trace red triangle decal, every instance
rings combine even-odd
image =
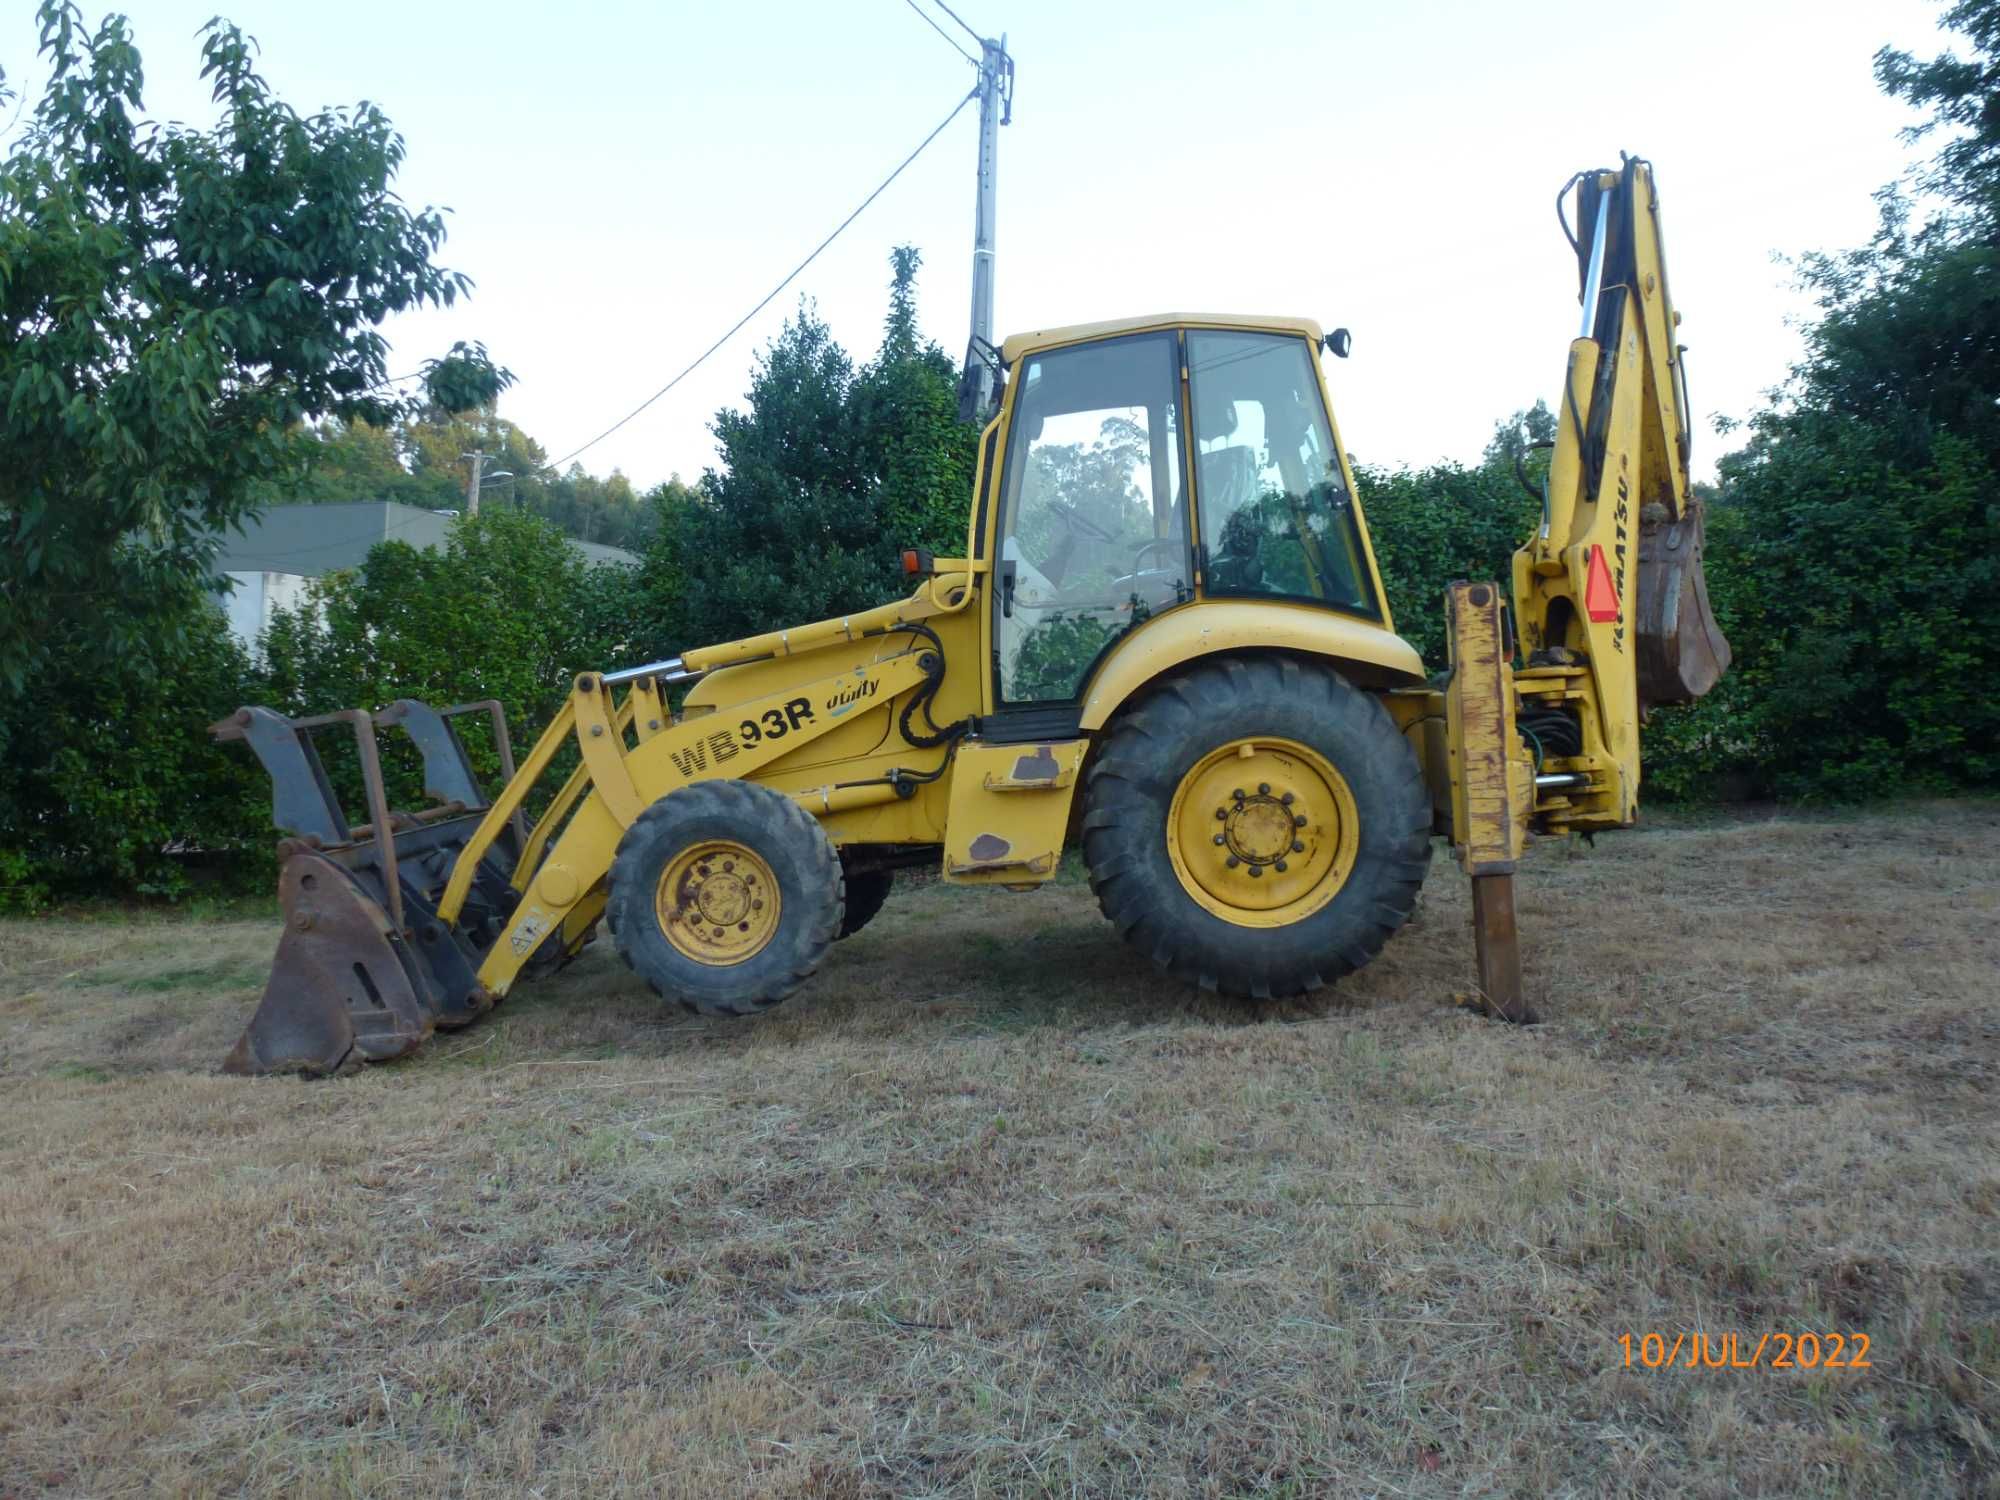
[[[1601,546],[1592,545],[1588,556],[1585,607],[1589,619],[1595,622],[1615,621],[1619,612],[1619,600]]]

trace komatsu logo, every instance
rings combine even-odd
[[[1629,484],[1626,476],[1621,474],[1618,481],[1616,506],[1614,512],[1614,557],[1617,609],[1612,640],[1614,650],[1622,654],[1624,648],[1625,626],[1624,600],[1627,596],[1630,509],[1629,500]]]

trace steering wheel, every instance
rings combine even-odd
[[[1117,542],[1115,534],[1087,519],[1072,505],[1066,502],[1052,501],[1048,509],[1067,529],[1084,538],[1103,543]]]

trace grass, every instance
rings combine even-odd
[[[1183,992],[1122,948],[1073,879],[1028,896],[908,886],[780,1012],[719,1024],[662,1010],[603,949],[409,1060],[324,1084],[222,1078],[213,1069],[253,1005],[275,932],[267,920],[0,922],[0,1494],[902,1495],[2000,1494],[2000,1151],[2000,807],[1962,802],[1860,816],[1760,815],[1536,849],[1519,882],[1530,979],[1550,1024],[1510,1031],[1452,1008],[1471,961],[1464,882],[1440,859],[1418,917],[1375,966],[1328,997],[1252,1013]],[[1625,1368],[1620,1334],[1865,1332],[1873,1368],[1854,1372]]]

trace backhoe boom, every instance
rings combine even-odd
[[[1641,723],[1650,707],[1691,702],[1712,687],[1729,665],[1730,649],[1709,611],[1701,567],[1702,506],[1689,481],[1690,430],[1684,362],[1664,261],[1656,186],[1649,163],[1628,157],[1620,170],[1580,173],[1574,178],[1582,328],[1569,348],[1540,528],[1513,556],[1512,605],[1523,663],[1468,680],[1466,667],[1489,660],[1491,630],[1461,590],[1478,596],[1484,585],[1456,586],[1447,607],[1455,668],[1452,696],[1506,701],[1505,720],[1492,702],[1453,717],[1454,843],[1474,883],[1509,876],[1529,836],[1629,827],[1638,816]],[[1503,1013],[1513,1008],[1495,999],[1521,993],[1510,892],[1502,919],[1497,895],[1478,903],[1481,990]],[[1480,820],[1457,788],[1497,783],[1512,797],[1505,821]],[[1487,926],[1507,927],[1505,942]]]

